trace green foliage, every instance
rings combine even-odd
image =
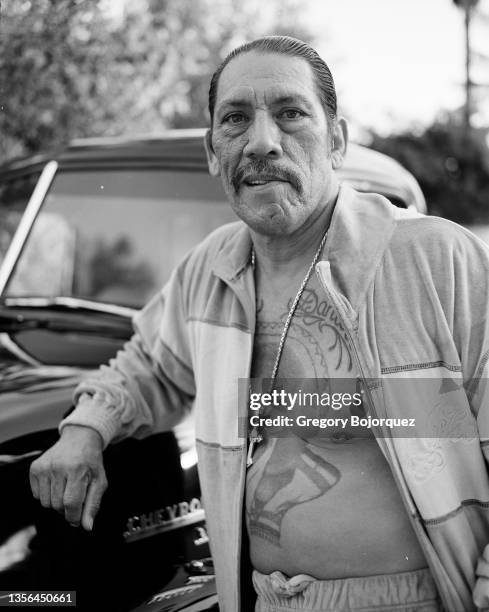
[[[481,223],[489,223],[489,169],[488,150],[484,134],[474,130],[468,131],[456,121],[437,121],[421,133],[405,132],[384,137],[372,133],[370,147],[394,157],[416,177],[426,197],[429,213],[447,218],[462,224]]]
[[[105,123],[112,120],[116,112],[105,70],[106,64],[113,52],[104,17],[100,11],[97,0],[56,0],[10,0],[2,5],[2,34],[0,42],[0,77],[2,85],[2,111],[0,115],[1,144],[3,155],[22,152],[33,152],[45,146],[56,146],[66,142],[73,134],[82,135],[102,131]],[[100,104],[101,99],[107,100],[101,109]]]
[[[164,0],[132,0],[127,9],[120,33],[126,44],[126,52],[123,59],[126,78],[130,85],[127,89],[126,98],[128,113],[126,119],[135,131],[148,131],[170,127],[196,127],[208,124],[207,105],[207,95],[210,78],[214,70],[228,52],[237,45],[267,33],[285,33],[299,37],[307,37],[307,32],[300,27],[299,11],[300,7],[299,0],[269,0],[266,4],[257,0]]]
[[[124,13],[118,18],[103,10],[104,2],[99,0],[10,0],[2,5],[2,34],[0,38],[0,81],[3,85],[0,107],[0,155],[4,158],[63,145],[74,137],[112,135],[152,131],[165,128],[202,126],[208,123],[206,108],[209,77],[226,53],[236,45],[266,33],[285,33],[308,39],[307,31],[300,27],[300,0],[270,0],[266,3],[254,0],[126,0]]]

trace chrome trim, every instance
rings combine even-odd
[[[31,365],[36,367],[41,365],[41,362],[35,359],[30,355],[21,349],[17,344],[13,342],[9,335],[5,333],[0,333],[0,346],[4,347],[16,357],[25,362]]]
[[[45,166],[29,200],[21,220],[6,254],[0,269],[0,296],[5,288],[24,245],[33,223],[39,211],[47,192],[50,187],[58,167],[57,161],[49,161]]]
[[[206,128],[189,128],[185,129],[170,129],[155,135],[154,133],[141,133],[128,137],[120,136],[94,137],[74,139],[70,141],[70,146],[74,147],[107,146],[115,146],[119,145],[132,144],[143,141],[151,141],[180,140],[192,138],[203,139],[207,130]]]
[[[197,451],[194,445],[194,447],[186,451],[182,452],[180,456],[180,460],[181,468],[184,470],[190,469],[192,467],[197,464],[198,460]]]
[[[27,558],[31,553],[29,543],[36,534],[36,529],[34,525],[30,525],[13,534],[5,541],[0,544],[0,573],[10,568]],[[2,595],[0,598],[5,601],[6,596]]]
[[[105,314],[111,314],[125,317],[131,319],[138,311],[138,309],[105,303],[73,297],[62,297],[5,297],[2,302],[5,306],[32,307],[40,307],[65,306],[73,310],[82,309],[86,309]]]
[[[97,371],[94,369],[91,370],[86,368],[71,366],[50,365],[42,364],[30,368],[24,364],[7,366],[4,370],[0,370],[2,374],[9,381],[24,380],[26,376],[31,376],[42,382],[46,381],[50,382],[54,379],[67,379],[76,378],[85,375],[91,371]]]
[[[19,455],[0,455],[0,465],[11,464],[21,461],[28,458],[33,458],[39,456],[44,452],[41,450],[35,450]]]

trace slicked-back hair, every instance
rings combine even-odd
[[[265,53],[276,53],[301,58],[308,62],[313,72],[319,97],[322,103],[329,125],[333,124],[337,115],[337,101],[334,81],[329,67],[312,47],[300,40],[287,36],[266,36],[244,44],[231,51],[215,71],[210,81],[208,106],[212,125],[213,123],[218,84],[220,76],[223,70],[231,60],[242,54],[253,51]]]

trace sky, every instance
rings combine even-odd
[[[310,29],[315,39],[315,47],[330,66],[336,82],[341,112],[348,118],[355,138],[361,140],[365,130],[372,128],[384,134],[429,124],[441,111],[459,108],[464,102],[465,48],[463,12],[454,5],[453,0],[301,0],[304,24]],[[488,55],[487,61],[474,60],[472,79],[489,84],[489,0],[479,0],[480,12],[487,15],[486,19],[474,18],[472,26],[473,49],[478,53]],[[474,117],[474,125],[489,126],[489,87],[483,93],[479,114]],[[107,10],[118,13],[128,0],[106,0]]]
[[[449,0],[309,0],[305,20],[315,35],[317,50],[329,64],[335,78],[341,109],[354,125],[354,130],[371,127],[385,133],[411,127],[426,125],[442,110],[458,108],[464,101],[465,57],[465,46],[463,13]],[[477,17],[472,24],[473,46],[478,53],[489,53],[489,21]],[[489,83],[489,63],[479,59],[474,62],[472,79]],[[480,124],[489,125],[489,88],[479,115],[474,119]],[[489,15],[489,0],[480,0],[480,9]]]

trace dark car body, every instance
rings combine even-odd
[[[18,160],[0,167],[0,181],[8,208],[8,193],[34,177],[38,180],[0,268],[0,487],[3,495],[0,510],[0,591],[14,588],[77,589],[81,608],[126,611],[139,604],[146,610],[184,610],[199,600],[204,609],[212,609],[216,601],[204,516],[201,505],[191,421],[182,424],[173,432],[157,433],[143,440],[127,440],[110,446],[104,453],[109,485],[92,534],[70,527],[53,511],[45,510],[31,498],[27,473],[31,461],[56,440],[59,420],[70,410],[73,391],[82,376],[109,360],[132,334],[131,317],[165,283],[177,262],[210,231],[233,218],[219,180],[208,176],[202,130],[178,131],[151,138],[94,139],[76,142],[62,152]],[[354,144],[349,150],[339,177],[359,190],[381,192],[399,206],[425,212],[424,198],[414,178],[392,159]]]

